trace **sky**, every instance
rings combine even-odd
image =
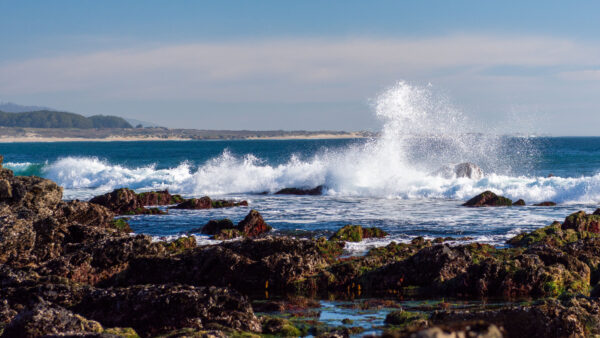
[[[0,1],[0,100],[22,104],[45,106],[86,115],[110,114],[146,121],[172,128],[274,130],[377,130],[381,124],[373,115],[373,101],[379,94],[399,81],[430,88],[485,131],[535,133],[557,135],[600,135],[600,11],[600,2],[518,1],[246,1],[60,1]]]

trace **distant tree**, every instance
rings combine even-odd
[[[0,126],[28,128],[76,128],[80,129],[97,128],[133,128],[130,124],[122,118],[114,116],[105,116],[99,115],[88,118],[78,114],[43,110],[38,111],[19,113],[12,113],[0,112]]]

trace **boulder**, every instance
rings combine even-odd
[[[232,290],[224,288],[208,287],[199,287],[180,285],[144,285],[119,288],[97,289],[84,298],[73,310],[102,323],[106,326],[123,327],[132,327],[137,332],[144,336],[149,336],[179,328],[188,328],[201,329],[216,325],[237,330],[257,332],[261,332],[261,324],[254,314],[251,306],[247,298]]]
[[[183,200],[180,195],[171,195],[167,190],[163,191],[156,191],[137,194],[133,190],[126,188],[120,188],[108,193],[94,197],[88,202],[103,206],[107,208],[111,211],[119,215],[148,214],[164,214],[165,212],[157,208],[146,209],[145,206],[160,205],[167,205],[174,204]]]
[[[364,228],[359,225],[346,225],[337,231],[329,240],[336,241],[344,241],[359,242],[367,238],[383,238],[389,234],[384,231],[375,227],[368,228]]]
[[[272,228],[265,222],[263,218],[257,210],[251,210],[247,216],[243,220],[239,222],[237,228],[244,236],[252,238],[252,237],[256,237],[264,233],[269,232]]]
[[[518,200],[511,205],[515,206],[525,206],[526,204],[524,200],[522,199],[520,199]]]
[[[275,192],[275,194],[286,195],[322,195],[324,188],[323,184],[313,188],[308,189],[296,188],[285,188]]]
[[[220,208],[240,206],[248,206],[247,201],[239,201],[239,202],[231,200],[212,200],[209,196],[205,196],[198,199],[194,198],[186,200],[183,202],[171,208],[174,209],[203,209]]]
[[[503,196],[499,196],[494,193],[490,191],[486,191],[474,197],[465,203],[464,202],[463,206],[474,207],[486,207],[507,206],[511,206],[513,201]]]
[[[217,234],[221,232],[221,230],[229,229],[233,229],[236,227],[230,219],[222,219],[220,220],[211,220],[201,229],[201,233],[204,234],[213,235]]]
[[[594,215],[596,214],[588,215],[583,211],[579,211],[568,216],[565,220],[562,225],[562,229],[572,229],[581,232],[585,231],[595,233],[600,233],[600,215]]]

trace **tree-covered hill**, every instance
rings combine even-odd
[[[0,126],[9,127],[38,128],[78,128],[82,129],[97,128],[133,128],[128,122],[122,118],[114,116],[97,115],[89,117],[85,117],[78,114],[45,110],[28,112],[18,113],[12,113],[0,112]]]

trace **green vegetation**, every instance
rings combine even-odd
[[[105,330],[101,333],[109,335],[113,335],[117,337],[132,338],[138,338],[140,337],[137,333],[133,328],[109,328]]]
[[[600,235],[598,234],[586,231],[577,231],[573,229],[562,229],[560,222],[555,222],[548,226],[541,228],[529,233],[522,233],[508,240],[507,243],[517,247],[527,247],[531,245],[540,243],[560,247],[566,244],[574,242],[584,238],[598,237]],[[580,214],[574,214],[566,218],[575,224],[579,221],[586,224],[585,218],[583,221]]]
[[[87,117],[73,113],[42,110],[40,111],[17,113],[12,113],[0,112],[0,126],[9,127],[36,128],[76,128],[80,129],[103,128],[133,128],[128,122],[122,118],[114,116],[108,116],[98,115],[87,118]]]
[[[119,230],[123,232],[128,232],[126,233],[132,232],[132,230],[129,225],[126,218],[119,218],[111,221],[111,223],[112,227]]]
[[[386,317],[384,322],[388,325],[395,325],[402,326],[406,325],[411,324],[416,321],[427,321],[427,317],[424,313],[407,311],[401,310],[390,312]]]
[[[389,235],[384,231],[378,228],[373,227],[371,228],[364,228],[359,225],[346,225],[336,232],[330,239],[334,241],[342,241],[359,242],[366,238],[380,238]]]

